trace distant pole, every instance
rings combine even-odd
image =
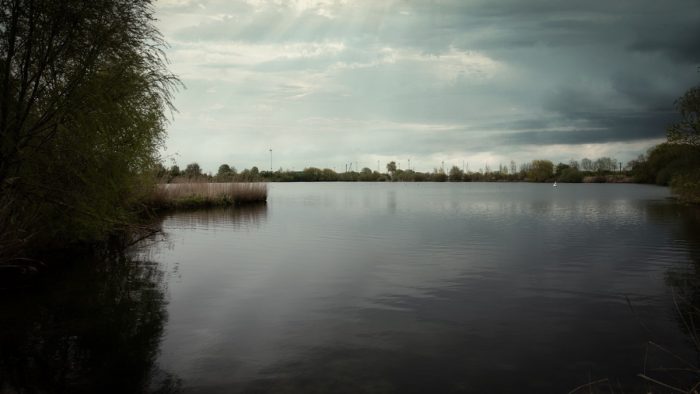
[[[465,171],[465,162],[463,159],[463,165],[462,168],[464,174]]]
[[[622,162],[619,162],[620,174],[622,171]]]
[[[408,162],[408,170],[411,170],[411,161],[409,157]]]
[[[269,149],[270,155],[270,172],[274,171],[273,170],[272,161],[272,150],[271,148]]]

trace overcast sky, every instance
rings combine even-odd
[[[173,70],[187,87],[175,96],[178,113],[174,113],[164,155],[169,166],[174,158],[181,167],[196,160],[207,171],[215,172],[222,162],[241,168],[270,169],[270,147],[274,169],[301,169],[312,166],[342,169],[349,162],[376,169],[392,159],[421,171],[467,163],[470,170],[535,159],[559,161],[610,156],[626,162],[665,138],[665,126],[674,119],[673,101],[687,89],[700,82],[700,3],[696,0],[573,1],[471,0],[158,0],[157,9],[158,26],[171,46],[167,51]]]

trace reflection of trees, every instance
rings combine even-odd
[[[674,267],[667,272],[666,278],[667,282],[674,292],[675,302],[678,309],[678,319],[681,324],[681,328],[689,337],[698,351],[700,352],[700,237],[700,211],[695,207],[684,207],[682,211],[677,213],[681,223],[679,238],[688,243],[688,247],[690,260],[687,264]]]
[[[686,360],[677,353],[654,343],[650,343],[649,349],[666,359],[666,365],[674,365],[678,367],[662,368],[661,372],[666,372],[663,382],[677,388],[684,390],[700,383],[700,209],[696,206],[691,206],[664,203],[666,204],[651,204],[648,209],[649,218],[656,223],[672,223],[678,225],[678,230],[674,235],[676,240],[685,244],[689,258],[687,262],[673,265],[666,273],[666,282],[673,292],[673,298],[674,312],[681,330],[686,335],[695,354],[696,360]]]
[[[45,283],[19,294],[5,295],[0,302],[0,313],[4,320],[0,328],[0,391],[19,392],[110,392],[127,393],[155,391],[165,393],[177,391],[178,383],[172,376],[156,368],[155,362],[166,318],[163,273],[155,263],[135,261],[123,253],[108,252],[106,256],[67,262],[68,268],[45,279]]]

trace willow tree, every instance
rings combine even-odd
[[[142,184],[143,175],[157,161],[159,148],[164,138],[167,111],[172,109],[171,96],[178,81],[168,70],[163,50],[165,43],[155,26],[152,0],[0,0],[0,189],[2,206],[11,208],[0,211],[0,219],[44,240],[72,240],[98,238],[127,221]],[[4,243],[0,238],[0,255]]]

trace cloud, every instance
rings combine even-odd
[[[673,101],[700,80],[696,67],[700,61],[700,9],[693,0],[676,0],[662,3],[653,0],[566,2],[550,0],[519,1],[453,0],[302,0],[290,1],[160,0],[157,4],[159,26],[172,46],[167,51],[173,69],[189,88],[178,95],[176,103],[180,111],[171,125],[167,153],[178,152],[182,160],[199,161],[206,169],[215,170],[221,162],[236,161],[239,167],[264,164],[268,147],[273,146],[282,166],[326,165],[355,159],[369,161],[411,156],[431,169],[436,160],[473,156],[491,160],[548,158],[558,160],[602,153],[629,160],[664,138],[666,125],[675,119]]]

